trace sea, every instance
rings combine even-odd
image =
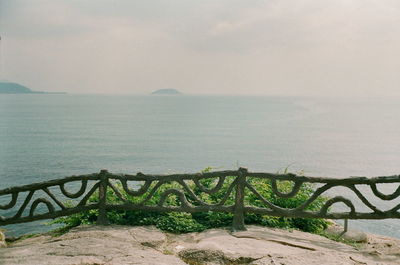
[[[126,95],[30,94],[4,95],[0,97],[0,189],[81,174],[99,172],[102,168],[114,173],[194,173],[211,166],[215,170],[236,169],[244,166],[250,171],[256,171],[276,173],[286,171],[312,176],[336,178],[354,176],[387,176],[400,174],[400,98],[334,98],[243,96],[216,96],[194,95],[165,96],[145,95]],[[349,227],[372,233],[400,238],[400,220],[396,219],[381,220],[349,220]],[[46,220],[31,223],[5,226],[8,234],[15,235],[49,230],[52,226],[46,224]],[[382,201],[372,197],[370,190],[366,190],[374,204],[387,210],[398,204],[400,200]],[[390,193],[397,189],[398,184],[385,184],[380,187],[381,192]],[[338,191],[343,195],[352,195],[345,191]],[[0,197],[0,202],[5,203],[5,199]]]

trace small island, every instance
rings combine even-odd
[[[171,88],[167,88],[163,89],[160,89],[153,92],[150,94],[157,95],[179,95],[183,94],[179,91],[175,89]]]
[[[0,82],[0,94],[67,94],[64,92],[50,92],[34,91],[24,86],[17,83],[9,82]]]

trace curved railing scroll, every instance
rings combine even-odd
[[[103,170],[99,173],[77,176],[0,190],[0,226],[4,225],[56,218],[94,209],[99,209],[98,224],[107,224],[107,211],[114,210],[137,210],[167,212],[172,211],[187,212],[191,213],[209,211],[233,213],[233,230],[244,230],[244,215],[250,213],[276,216],[308,218],[349,219],[373,219],[400,218],[400,203],[396,203],[400,196],[400,176],[378,177],[373,178],[359,177],[344,178],[340,179],[299,176],[292,174],[278,174],[249,172],[244,167],[237,170],[189,174],[149,175],[139,173],[135,175],[113,174]],[[268,183],[271,196],[285,200],[295,198],[306,185],[312,185],[313,189],[308,198],[292,208],[285,208],[272,202],[258,183]],[[318,208],[310,207],[336,187],[344,188],[360,202],[356,206],[351,197],[343,195],[334,196],[324,200]],[[373,199],[363,193],[366,187],[377,199],[396,204],[389,209],[383,210],[378,207]],[[378,184],[386,184],[397,185],[391,194],[385,194],[379,189]],[[332,206],[337,203],[343,204],[350,210],[343,212],[333,210]],[[107,200],[107,193],[113,193],[117,199],[111,202]],[[281,182],[291,182],[292,186],[286,186],[285,190],[281,190]],[[368,211],[357,211],[361,203]],[[362,191],[359,186],[365,186]],[[74,187],[74,191],[67,187]]]

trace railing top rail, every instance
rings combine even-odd
[[[40,189],[52,186],[61,185],[65,183],[73,181],[86,180],[99,180],[99,174],[97,173],[94,173],[90,174],[75,176],[71,176],[63,178],[50,180],[48,181],[40,182],[21,186],[13,187],[8,188],[0,190],[0,195],[10,194],[12,193],[19,192],[23,192]]]
[[[356,177],[358,176],[343,178],[315,177],[301,176],[289,173],[288,174],[253,172],[246,172],[246,176],[251,177],[275,179],[276,180],[286,180],[293,181],[293,180],[312,183],[320,183],[340,185],[368,184],[379,183],[395,183],[400,182],[400,175],[372,177]],[[160,174],[144,174],[139,172],[135,175],[129,174],[121,174],[107,173],[107,177],[111,179],[123,179],[135,181],[146,181],[163,180],[167,181],[180,180],[189,180],[195,178],[200,179],[202,178],[217,177],[238,176],[240,170],[226,170],[224,171],[219,171],[199,173]],[[36,189],[40,189],[52,186],[60,185],[71,181],[88,180],[99,180],[99,173],[91,173],[93,174],[77,175],[57,179],[20,186],[12,187],[0,190],[0,195],[10,194],[17,192],[24,192]]]
[[[124,178],[128,180],[138,180],[136,181],[145,180],[170,180],[179,179],[183,180],[196,178],[221,177],[234,176],[238,176],[238,170],[226,170],[224,171],[219,171],[199,173],[190,173],[168,174],[144,174],[140,172],[135,175],[127,174],[118,174],[108,173],[108,177],[112,179],[117,179]]]
[[[359,177],[355,176],[344,178],[317,177],[299,176],[291,173],[287,174],[277,174],[269,173],[253,172],[249,172],[245,175],[249,177],[269,178],[273,178],[277,180],[295,180],[304,182],[315,183],[324,183],[328,184],[330,183],[338,185],[364,184],[379,183],[393,183],[400,182],[400,175],[387,176],[373,177]]]

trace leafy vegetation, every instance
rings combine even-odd
[[[132,211],[113,210],[106,213],[111,224],[130,225],[136,226],[143,225],[154,225],[164,231],[175,233],[198,232],[211,228],[224,227],[229,227],[232,223],[233,214],[221,212],[202,212],[194,213],[166,212]],[[329,221],[322,219],[311,219],[279,217],[255,214],[245,214],[245,224],[255,224],[265,226],[292,229],[299,229],[308,232],[318,233],[327,227]],[[304,183],[301,187],[297,195],[291,198],[282,198],[274,194],[269,180],[256,178],[248,178],[249,183],[267,200],[276,205],[283,208],[294,208],[303,204],[313,193],[313,188],[312,184]],[[209,204],[216,204],[223,199],[234,179],[228,177],[220,190],[214,194],[210,194],[203,192],[193,183],[188,183],[189,187],[193,190],[194,194],[203,201]],[[90,210],[90,211],[60,218],[54,221],[54,223],[61,223],[68,227],[73,227],[82,224],[88,224],[95,223],[97,218],[98,210]],[[156,191],[154,195],[146,204],[149,205],[155,205],[160,199],[163,192],[172,188],[183,189],[177,182],[171,182],[163,185]],[[245,204],[260,207],[266,206],[252,193],[246,188],[245,195]],[[277,185],[280,192],[289,192],[294,184],[290,181],[278,181]],[[306,209],[313,211],[319,210],[327,199],[322,197],[310,204]],[[111,189],[107,189],[107,201],[111,204],[116,204],[121,203],[119,199]],[[180,202],[176,195],[169,195],[165,202],[165,205],[174,206],[179,206]],[[216,178],[206,178],[199,181],[206,188],[213,188],[216,184]],[[132,196],[126,195],[125,198],[132,203],[138,203],[144,200],[148,193],[141,196]],[[234,190],[226,200],[226,205],[234,205]],[[89,200],[91,202],[97,202],[98,198],[98,194],[93,194]],[[188,201],[194,205],[199,204],[188,195]],[[113,184],[122,191],[122,187],[117,183]],[[208,167],[205,172],[211,170]]]

